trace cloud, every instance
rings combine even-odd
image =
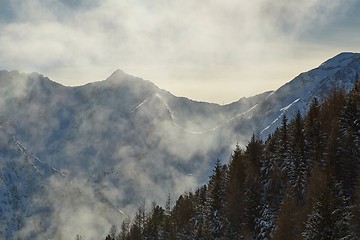
[[[312,0],[304,2],[292,1],[232,1],[221,2],[213,0],[205,2],[164,1],[158,0],[150,3],[144,0],[130,1],[48,1],[38,0],[36,1],[16,1],[5,4],[6,13],[2,20],[3,30],[0,36],[1,65],[5,68],[38,71],[69,85],[77,85],[86,81],[103,79],[115,69],[121,68],[130,73],[149,79],[179,95],[187,95],[188,89],[183,85],[191,85],[194,90],[192,95],[205,99],[205,94],[200,91],[205,84],[209,84],[208,97],[215,98],[234,88],[230,85],[240,86],[245,85],[246,89],[238,89],[237,98],[268,90],[251,84],[248,79],[252,77],[257,84],[263,79],[268,79],[267,83],[261,85],[274,87],[290,79],[288,71],[281,66],[290,61],[300,65],[297,70],[304,71],[304,59],[296,59],[299,44],[304,50],[310,44],[320,51],[322,59],[317,58],[318,63],[324,59],[325,51],[330,52],[325,57],[329,57],[339,49],[321,45],[327,35],[319,36],[310,43],[308,35],[332,25],[349,10],[356,1],[337,1]],[[224,92],[216,93],[220,82],[224,83]],[[258,70],[254,74],[254,65]]]

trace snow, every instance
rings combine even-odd
[[[155,194],[162,193],[167,194],[170,190],[165,182],[175,182],[173,176],[168,174],[168,169],[176,170],[175,176],[192,176],[176,167],[180,165],[182,169],[191,169],[195,158],[197,164],[204,164],[204,168],[199,169],[193,176],[196,183],[196,177],[204,177],[208,163],[201,161],[222,148],[227,147],[240,137],[250,139],[243,132],[255,132],[262,129],[261,134],[271,133],[280,123],[279,119],[286,113],[290,119],[297,108],[304,112],[315,96],[321,102],[322,92],[326,94],[334,84],[352,86],[353,73],[360,72],[359,61],[357,65],[350,61],[360,56],[346,54],[338,58],[324,63],[321,67],[302,74],[275,92],[268,93],[258,101],[247,105],[235,104],[224,108],[220,106],[204,112],[202,107],[193,102],[176,97],[157,88],[144,86],[140,80],[136,80],[137,85],[133,86],[133,78],[128,76],[126,95],[120,84],[115,84],[113,93],[104,88],[104,92],[96,91],[102,84],[83,86],[73,89],[69,87],[59,92],[53,91],[52,95],[45,92],[34,92],[50,102],[35,102],[42,114],[33,114],[26,105],[15,102],[18,107],[15,112],[12,107],[14,104],[3,105],[0,118],[12,123],[2,128],[15,129],[18,138],[12,140],[8,134],[9,141],[2,143],[7,148],[9,142],[15,153],[8,158],[18,160],[19,166],[10,165],[1,172],[0,186],[23,185],[37,187],[40,183],[46,186],[47,182],[42,180],[54,175],[66,176],[48,163],[43,156],[48,156],[59,169],[71,173],[64,180],[72,188],[77,188],[76,177],[88,176],[87,185],[102,190],[106,180],[108,189],[119,186],[126,190],[139,189],[136,193],[120,194],[111,201],[111,209],[118,205],[117,213],[128,212],[127,207],[121,204],[134,195],[134,202],[140,199],[152,198]],[[131,113],[135,114],[150,106],[150,102],[159,105],[161,111],[166,111],[165,120],[173,124],[161,125],[163,119],[149,119],[158,116],[151,111],[144,111],[136,117],[129,117]],[[191,131],[185,127],[192,126],[193,113],[201,119],[209,120],[209,124],[204,126],[200,131]],[[6,95],[9,101],[15,99],[6,80],[0,76],[2,83],[0,90],[0,100]],[[166,178],[149,190],[147,183],[154,181],[149,171],[153,172],[153,169],[146,166],[155,166],[160,175]],[[52,136],[55,131],[50,123],[61,123],[67,121],[74,125],[62,130],[65,134]],[[110,166],[116,166],[119,173],[107,175],[105,180],[98,181],[98,172]],[[133,181],[129,175],[128,167],[145,170],[141,172],[146,181]],[[143,117],[157,124],[154,129],[148,129],[146,124],[139,124],[133,129],[134,119],[141,121]],[[168,168],[162,168],[154,159],[162,159],[172,155]],[[146,154],[146,161],[131,161],[139,152]],[[59,95],[67,97],[59,104],[51,98]],[[201,144],[201,158],[194,157],[199,149],[197,144]],[[201,142],[193,134],[205,134],[211,133],[204,138],[200,136]],[[153,144],[153,134],[160,138],[160,143]],[[39,123],[43,131],[37,131],[33,122]],[[11,227],[12,222],[6,219],[1,222]],[[261,226],[269,227],[270,221],[261,222]],[[31,216],[31,212],[23,211],[22,216]],[[92,113],[102,109],[107,109],[98,115]],[[32,116],[32,123],[22,116]],[[64,200],[72,194],[65,191]],[[178,137],[174,135],[180,132],[178,128],[184,129]],[[89,199],[89,202],[98,202],[100,199]],[[53,217],[55,213],[50,211],[47,216]],[[65,109],[65,116],[57,114]],[[336,76],[342,76],[341,82],[337,80]],[[38,174],[33,170],[39,171],[45,175]],[[42,149],[50,145],[50,150]],[[16,171],[26,174],[16,175]],[[3,176],[5,171],[10,177]],[[12,83],[18,81],[13,73],[15,79]],[[31,192],[21,191],[20,194]],[[29,96],[24,93],[24,99]],[[180,154],[176,149],[182,149]],[[185,183],[181,182],[176,188]],[[228,115],[221,115],[224,111]],[[38,154],[39,158],[31,152]],[[227,138],[221,137],[226,134]]]
[[[164,99],[159,93],[156,93],[155,96],[159,98],[162,103],[163,103],[170,114],[172,119],[175,120],[176,118],[173,113],[173,112],[170,108],[169,106]]]
[[[299,98],[295,100],[291,103],[284,107],[280,108],[279,112],[280,111],[281,112],[279,116],[272,121],[271,124],[266,127],[261,131],[260,130],[260,134],[262,134],[268,130],[270,129],[270,127],[277,123],[282,116],[297,103],[300,101],[300,98]]]
[[[138,105],[133,109],[130,111],[133,112],[135,111],[148,101],[148,99],[146,99]]]
[[[18,147],[19,149],[25,157],[26,159],[33,167],[39,174],[40,172],[40,170],[39,169],[31,159],[34,159],[39,162],[46,165],[46,166],[50,168],[55,172],[59,173],[61,176],[65,177],[65,174],[60,171],[57,169],[42,161],[36,156],[27,150],[27,148],[18,140],[17,140],[14,135],[12,138],[14,142]]]
[[[289,109],[296,103],[301,99],[299,98],[297,99],[285,107],[281,108],[280,111],[285,112]]]
[[[251,112],[257,107],[258,107],[258,104],[256,104],[256,105],[247,110],[247,111],[240,113],[233,117],[227,120],[222,123],[211,129],[199,132],[192,132],[190,133],[199,134],[203,134],[208,133],[214,131],[215,131],[220,128],[239,118],[245,115],[246,115]]]
[[[274,91],[272,91],[266,98],[266,100],[276,92]]]
[[[330,69],[331,68],[338,68],[343,67],[347,65],[354,60],[354,59],[359,58],[360,54],[353,53],[347,52],[343,52],[345,53],[341,53],[334,57],[326,61],[320,65],[320,68]]]

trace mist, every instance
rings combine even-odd
[[[8,227],[4,237],[73,239],[78,233],[87,239],[97,239],[105,235],[112,224],[120,227],[122,220],[133,216],[139,206],[143,203],[149,208],[154,201],[163,206],[169,195],[175,201],[183,192],[192,191],[207,181],[216,159],[227,162],[236,143],[242,143],[243,138],[232,134],[233,119],[240,119],[237,115],[252,108],[260,98],[244,99],[237,104],[225,107],[215,104],[195,102],[185,98],[179,98],[159,88],[152,83],[117,71],[105,81],[88,84],[80,87],[67,87],[60,85],[37,73],[27,74],[14,71],[10,72],[2,71],[0,75],[1,93],[1,129],[5,139],[1,145],[5,153],[9,152],[9,145],[15,154],[4,155],[7,163],[2,166],[3,190],[6,194],[8,201],[18,203],[9,208],[8,213],[19,221],[17,228],[9,226],[5,217],[1,223]],[[32,186],[24,190],[10,187],[13,182],[6,172],[16,172],[20,183]],[[23,209],[24,214],[18,213],[19,209]]]
[[[86,239],[99,239],[106,235],[111,225],[120,226],[122,220],[133,216],[140,204],[150,205],[154,201],[163,206],[169,194],[174,202],[184,191],[191,191],[206,183],[216,160],[228,162],[235,145],[245,146],[251,134],[258,133],[274,121],[279,113],[275,107],[282,109],[295,100],[269,102],[275,109],[266,109],[267,115],[258,115],[266,107],[259,105],[269,98],[271,92],[255,95],[278,87],[304,70],[317,66],[325,59],[341,51],[358,51],[360,17],[354,15],[359,6],[357,1],[336,1],[312,0],[302,4],[296,1],[258,2],[232,1],[223,2],[211,1],[206,2],[157,1],[150,3],[140,0],[130,2],[110,0],[100,1],[44,1],[0,1],[0,66],[6,70],[18,69],[22,71],[1,71],[0,76],[0,169],[0,194],[4,195],[1,222],[0,237],[73,239],[78,233]],[[117,68],[152,81],[151,82],[125,74]],[[339,41],[338,33],[348,34],[346,40]],[[187,98],[217,103],[213,104],[193,101]],[[97,82],[112,74],[106,81]],[[39,72],[27,74],[21,72]]]

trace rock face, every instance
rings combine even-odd
[[[360,53],[341,53],[312,70],[301,74],[274,92],[267,92],[226,105],[220,105],[194,101],[181,97],[177,97],[149,82],[117,70],[108,79],[78,87],[64,87],[37,73],[25,74],[17,72],[0,71],[0,234],[1,238],[72,239],[77,233],[93,237],[104,236],[111,224],[118,224],[127,215],[131,215],[138,204],[144,201],[164,202],[168,194],[176,198],[178,194],[191,189],[206,181],[214,163],[219,158],[226,162],[236,142],[245,143],[254,132],[264,137],[278,126],[283,113],[290,119],[296,111],[305,112],[314,96],[320,101],[335,87],[350,90],[360,72]]]

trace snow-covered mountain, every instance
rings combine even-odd
[[[193,189],[206,181],[215,161],[219,158],[226,162],[236,143],[245,143],[254,132],[264,137],[278,126],[283,113],[291,118],[297,110],[306,111],[314,96],[320,101],[335,87],[350,90],[360,70],[360,53],[341,53],[312,70],[301,74],[274,92],[267,92],[226,105],[198,102],[182,97],[177,97],[149,82],[118,70],[105,80],[77,87],[64,87],[37,73],[26,74],[15,71],[0,71],[0,236],[5,238],[72,239],[77,233],[89,238],[98,236],[104,236],[111,224],[118,224],[127,215],[131,215],[141,201],[165,201],[168,194],[175,198],[184,191]]]

